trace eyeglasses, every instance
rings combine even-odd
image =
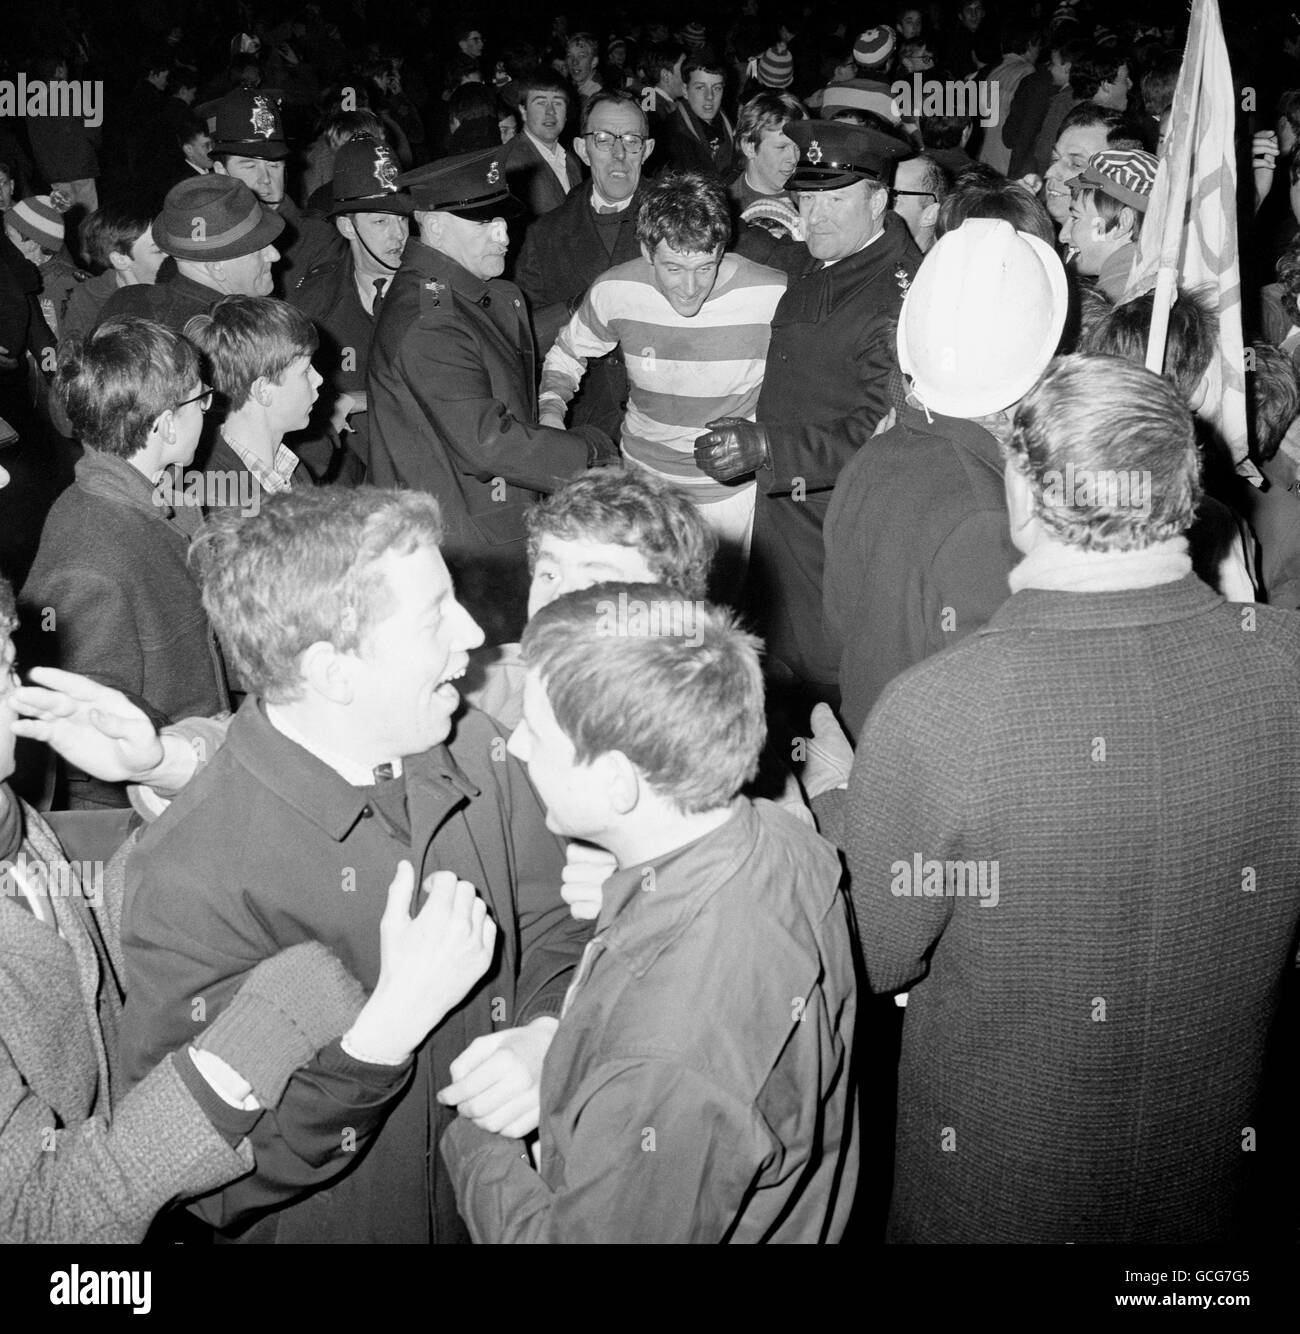
[[[191,403],[199,403],[201,413],[206,413],[212,405],[213,391],[211,387],[203,386],[202,392],[198,395],[175,404],[176,411]]]
[[[891,205],[897,198],[904,197],[913,197],[930,198],[937,202],[937,195],[932,192],[905,190],[891,188],[890,193]]]
[[[626,133],[615,135],[605,131],[585,132],[584,137],[589,139],[597,150],[610,153],[616,140],[621,142],[629,155],[637,156],[643,152],[646,140],[644,136],[633,133]]]

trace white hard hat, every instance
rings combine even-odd
[[[903,301],[896,335],[900,368],[911,378],[917,397],[932,411],[959,418],[978,418],[1016,404],[1035,383],[1055,354],[1069,309],[1066,273],[1055,251],[1043,241],[1000,219],[971,218],[944,236],[927,252]]]

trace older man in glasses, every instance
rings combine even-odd
[[[593,175],[588,186],[572,190],[562,204],[529,225],[514,277],[531,305],[539,355],[544,356],[578,307],[591,284],[604,272],[641,256],[636,226],[643,166],[654,150],[645,113],[636,98],[624,92],[612,91],[597,93],[586,105],[576,151]],[[620,350],[589,363],[582,387],[570,410],[570,423],[595,425],[612,436],[620,429],[629,386]]]

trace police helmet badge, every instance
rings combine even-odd
[[[276,117],[269,100],[265,95],[256,94],[253,99],[253,108],[250,118],[254,133],[269,140],[274,134],[276,129]]]
[[[820,164],[824,155],[822,148],[817,140],[813,139],[810,143],[806,155],[808,161],[814,165]]]
[[[499,183],[501,176],[498,161],[494,159],[491,162],[486,177],[486,183],[489,185],[495,185]]]
[[[395,182],[400,169],[393,157],[389,148],[385,146],[376,146],[373,174],[383,191],[396,193],[397,189]]]

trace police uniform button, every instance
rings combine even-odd
[[[375,812],[371,805],[368,804],[363,807],[361,814],[362,818],[370,818],[374,816]]]

